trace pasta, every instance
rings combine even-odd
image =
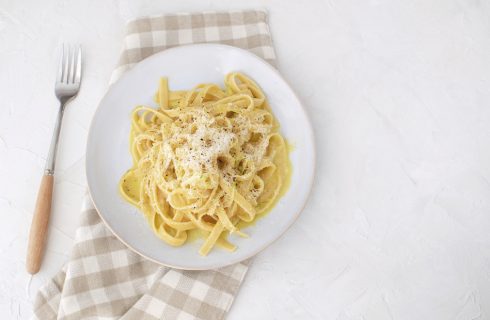
[[[218,245],[232,252],[236,247],[227,240],[227,235],[234,233],[243,237],[248,236],[239,229],[242,225],[253,222],[259,216],[270,210],[278,199],[286,191],[291,171],[287,145],[279,130],[279,124],[272,114],[263,93],[256,83],[243,74],[234,72],[226,75],[223,89],[215,84],[201,84],[188,91],[169,91],[167,78],[161,78],[158,90],[154,98],[159,107],[137,106],[131,114],[130,150],[134,165],[121,178],[119,186],[120,192],[125,199],[142,211],[156,235],[170,245],[181,246],[188,240],[190,233],[197,230],[206,237],[198,253],[206,256],[214,246]]]

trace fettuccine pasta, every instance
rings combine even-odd
[[[133,167],[127,171],[121,179],[119,189],[124,198],[142,211],[156,235],[170,245],[181,246],[188,240],[190,231],[198,230],[206,236],[199,251],[200,255],[207,255],[216,244],[233,252],[236,247],[227,240],[227,235],[234,233],[243,237],[248,236],[239,229],[241,225],[254,221],[257,217],[271,209],[277,200],[285,191],[290,175],[290,165],[287,146],[279,131],[279,124],[271,112],[264,94],[256,83],[241,73],[232,72],[226,75],[223,89],[215,84],[201,84],[188,91],[169,91],[166,77],[161,79],[154,100],[160,107],[137,106],[131,114],[130,149],[133,160]]]

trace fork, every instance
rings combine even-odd
[[[57,77],[55,84],[55,93],[60,103],[48,156],[46,160],[45,172],[42,178],[37,197],[37,199],[30,231],[26,263],[26,269],[31,274],[37,273],[40,269],[43,256],[51,207],[53,188],[55,164],[62,119],[66,104],[79,92],[81,82],[82,70],[82,55],[80,46],[76,46],[72,47],[63,45],[62,54],[59,65]]]

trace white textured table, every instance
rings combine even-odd
[[[276,243],[257,257],[229,315],[229,319],[490,319],[490,3],[485,1],[439,0],[407,1],[403,4],[388,0],[354,1],[296,1],[248,1],[247,7],[266,7],[270,12],[270,22],[282,74],[294,87],[308,108],[315,128],[318,150],[317,178],[309,204],[295,225]],[[121,45],[124,22],[137,16],[165,12],[243,8],[230,1],[61,1],[0,1],[0,319],[27,319],[31,312],[31,302],[38,287],[53,275],[68,258],[77,222],[81,198],[85,191],[84,152],[88,127],[93,113],[104,92]],[[65,116],[58,162],[54,206],[47,253],[42,270],[28,286],[29,277],[24,270],[27,236],[37,189],[47,152],[56,110],[53,83],[60,45],[63,41],[83,43],[86,60],[85,77],[80,95],[68,108]]]

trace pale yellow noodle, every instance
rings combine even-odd
[[[225,75],[224,90],[215,84],[201,84],[188,91],[169,91],[167,78],[161,78],[154,101],[160,105],[157,109],[145,106],[136,107],[131,116],[130,150],[134,166],[126,172],[120,181],[119,189],[124,198],[142,211],[157,236],[174,247],[182,245],[188,240],[188,232],[199,230],[207,237],[198,253],[206,256],[216,244],[232,252],[236,247],[225,239],[227,234],[232,233],[247,237],[240,229],[241,223],[249,223],[272,208],[277,199],[285,192],[291,172],[288,150],[284,139],[279,131],[279,125],[271,112],[263,92],[255,82],[243,74],[234,72]]]

